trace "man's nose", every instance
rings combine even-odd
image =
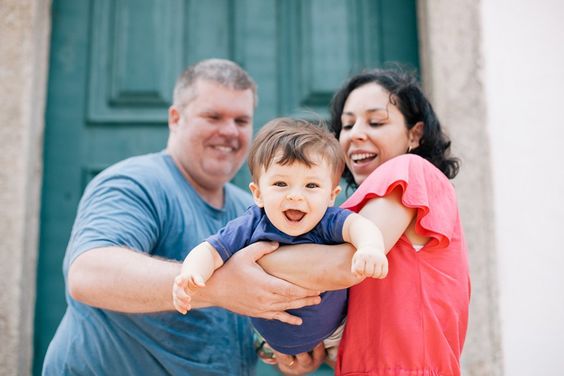
[[[220,133],[225,136],[236,136],[238,132],[237,126],[236,122],[232,119],[228,119],[221,125],[220,129]]]

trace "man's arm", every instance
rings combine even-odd
[[[118,247],[105,247],[87,251],[76,258],[69,268],[68,285],[70,295],[80,302],[97,307],[117,311],[135,313],[166,311],[174,310],[171,289],[175,277],[180,273],[181,263],[152,257],[141,253]],[[286,323],[297,324],[301,323],[301,319],[287,314],[285,310],[320,303],[319,292],[305,289],[267,274],[254,262],[265,254],[273,251],[277,247],[275,243],[260,242],[252,245],[238,252],[216,271],[205,287],[201,288],[192,298],[192,308],[218,306],[244,315],[269,319],[277,319]]]

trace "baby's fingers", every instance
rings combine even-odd
[[[361,257],[354,257],[352,261],[351,272],[357,277],[365,277],[365,259]]]
[[[199,287],[205,287],[205,283],[203,277],[200,275],[192,275],[190,279],[188,284],[189,288],[194,289],[198,288]]]
[[[180,287],[175,284],[173,287],[173,304],[176,310],[183,314],[187,314],[187,311],[191,309],[190,303],[192,298],[188,295],[184,289]]]
[[[176,310],[181,313],[185,314],[191,309],[191,305],[189,303],[189,299],[188,301],[182,300],[175,296],[173,298],[173,304]]]
[[[386,277],[388,273],[388,264],[387,259],[386,261],[379,263],[375,269],[375,272],[373,278],[377,278],[382,279]]]
[[[187,289],[189,283],[190,277],[181,274],[176,277],[175,276],[174,285],[181,289]]]

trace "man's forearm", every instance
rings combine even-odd
[[[338,245],[303,244],[281,247],[276,251],[266,255],[258,261],[262,268],[270,274],[306,288],[325,291],[347,288],[362,281],[351,273],[351,260],[355,250],[349,243]]]
[[[116,246],[90,250],[81,255],[72,263],[67,280],[70,296],[83,303],[100,308],[122,312],[139,313],[173,311],[172,287],[175,278],[180,272],[182,263],[158,258]],[[260,242],[249,246],[236,254],[214,273],[204,288],[197,289],[190,304],[194,308],[217,306],[248,316],[274,319],[293,324],[300,324],[302,319],[290,315],[285,311],[319,303],[319,292],[307,290],[266,274],[256,263],[256,259],[277,248],[275,244]]]
[[[172,285],[175,277],[179,274],[181,266],[179,262],[161,259],[120,247],[106,247],[91,250],[84,253],[75,260],[69,269],[68,282],[69,293],[75,299],[83,303],[97,307],[121,312],[140,313],[166,311],[174,310],[172,302]],[[206,293],[202,293],[199,298],[195,298],[192,305],[197,308],[211,305],[203,298]]]

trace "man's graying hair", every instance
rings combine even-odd
[[[180,75],[176,82],[173,94],[173,103],[178,106],[183,106],[189,103],[197,94],[195,85],[198,80],[202,80],[214,82],[220,85],[233,90],[243,90],[251,89],[254,97],[254,105],[256,106],[258,101],[256,84],[249,74],[238,65],[231,61],[223,59],[207,59],[190,66]]]

